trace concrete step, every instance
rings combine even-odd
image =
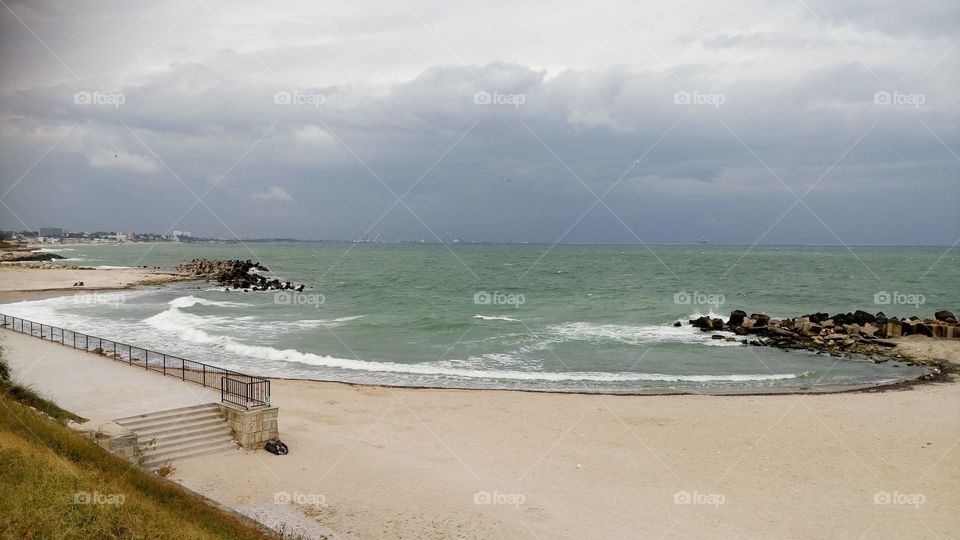
[[[223,439],[221,438],[226,437],[232,441],[232,433],[227,429],[222,427],[215,430],[197,434],[187,435],[173,439],[166,439],[138,438],[138,445],[144,452],[161,451],[167,449],[171,449],[192,444],[198,442]]]
[[[238,447],[235,442],[231,441],[227,443],[221,443],[215,446],[179,451],[167,454],[161,457],[157,455],[148,456],[141,465],[147,468],[156,468],[168,462],[173,462],[184,459],[208,455],[225,454],[237,451]]]
[[[223,422],[217,422],[215,425],[203,426],[199,428],[188,428],[172,430],[167,433],[159,435],[142,435],[138,434],[139,443],[143,445],[155,440],[155,445],[167,444],[171,442],[193,438],[197,436],[214,436],[225,432],[230,433]]]
[[[220,416],[218,404],[212,403],[137,415],[115,420],[116,423],[136,433],[138,438],[138,446],[142,454],[141,466],[155,468],[165,463],[197,456],[237,451],[238,446],[226,421]]]
[[[144,419],[157,418],[173,415],[177,415],[186,411],[196,411],[208,409],[211,410],[219,410],[217,403],[209,403],[207,404],[195,405],[166,410],[153,412],[149,413],[116,419],[113,421],[120,425],[125,425],[128,423],[134,423]]]
[[[219,417],[219,409],[204,409],[188,409],[169,414],[154,416],[150,416],[133,420],[113,420],[118,424],[129,429],[152,426],[194,418],[198,418],[206,416],[215,416]]]
[[[131,428],[131,430],[142,436],[154,437],[180,432],[186,430],[197,429],[203,427],[210,427],[216,425],[226,425],[225,421],[218,417],[208,417],[172,423],[162,426],[151,426],[144,428]]]
[[[170,455],[183,452],[219,446],[225,443],[231,443],[235,449],[236,445],[229,434],[219,436],[195,440],[180,444],[168,445],[164,447],[145,451],[143,454],[145,460],[152,461],[165,458]]]

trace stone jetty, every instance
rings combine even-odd
[[[65,257],[54,253],[35,251],[21,251],[6,251],[0,252],[0,262],[25,262],[50,261],[64,259]]]
[[[301,291],[305,288],[303,284],[296,286],[289,281],[282,283],[278,279],[269,280],[263,276],[252,272],[253,270],[265,272],[270,271],[260,263],[249,260],[214,260],[197,258],[188,262],[182,263],[176,267],[176,272],[191,278],[214,280],[219,284],[227,287],[242,290],[266,291],[271,290],[290,290]]]
[[[827,313],[815,313],[792,318],[776,319],[761,313],[748,314],[742,310],[733,310],[726,322],[720,318],[701,317],[688,322],[705,332],[729,332],[745,338],[740,341],[753,345],[769,345],[783,348],[816,350],[838,355],[844,352],[865,354],[877,361],[884,361],[884,351],[894,348],[896,344],[886,339],[914,335],[925,336],[931,338],[960,339],[960,324],[952,312],[945,310],[937,311],[934,316],[921,319],[915,316],[904,318],[888,317],[882,312],[873,314],[862,310],[831,315]],[[717,334],[713,338],[733,340],[737,337]]]

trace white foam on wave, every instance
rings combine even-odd
[[[716,312],[712,310],[708,310],[708,312],[704,313],[697,311],[685,318],[679,319],[677,320],[685,323],[689,320],[693,320],[697,319],[701,317],[707,317],[711,319],[718,318],[725,320],[729,317],[729,314],[725,314]]]
[[[65,251],[74,251],[74,248],[40,248],[31,251],[37,253],[57,253]]]
[[[631,326],[582,322],[573,322],[546,328],[549,332],[558,336],[564,340],[596,342],[601,341],[612,341],[634,345],[657,343],[690,343],[711,346],[739,346],[739,342],[712,339],[710,333],[706,333],[689,326],[675,327],[671,325],[655,325]]]
[[[96,269],[108,270],[115,269],[132,269],[135,267],[126,266],[122,266],[102,265],[101,265],[93,267]]]
[[[474,319],[485,320],[501,321],[516,322],[521,322],[517,319],[512,318],[505,316],[486,316],[478,314],[473,316]]]
[[[216,344],[221,342],[221,337],[207,334],[205,330],[247,333],[254,330],[263,335],[276,336],[292,330],[325,327],[336,327],[353,320],[363,317],[363,315],[347,316],[329,319],[305,319],[289,321],[264,321],[254,315],[241,316],[234,314],[219,316],[208,315],[200,316],[183,310],[196,305],[230,308],[250,307],[252,304],[225,301],[215,301],[189,295],[176,298],[168,302],[169,308],[144,320],[149,327],[166,332],[176,332],[187,336],[189,341],[202,344],[211,343]]]
[[[554,382],[634,382],[645,381],[668,382],[705,382],[769,381],[797,378],[796,374],[682,375],[651,373],[561,372],[525,371],[514,369],[479,369],[467,367],[457,362],[440,362],[417,364],[356,360],[303,352],[293,349],[279,349],[268,346],[244,344],[231,336],[210,334],[202,329],[204,319],[210,319],[181,311],[174,303],[187,305],[189,297],[182,297],[171,302],[171,308],[149,318],[145,322],[155,329],[176,334],[179,338],[196,344],[216,346],[229,353],[275,363],[295,363],[313,366],[356,371],[456,378],[461,379],[488,379]],[[499,357],[490,359],[506,365],[511,358]],[[357,319],[357,315],[340,319]]]
[[[224,301],[217,301],[200,298],[189,295],[187,296],[179,297],[167,303],[174,308],[187,308],[196,305],[228,307],[244,307],[249,306],[252,304]]]

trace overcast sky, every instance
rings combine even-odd
[[[41,224],[79,230],[190,231],[206,236],[353,239],[365,234],[390,239],[600,242],[695,242],[703,235],[718,243],[953,244],[960,236],[960,7],[955,0],[913,2],[809,0],[597,2],[505,1],[458,3],[413,0],[256,3],[228,1],[102,2],[4,0],[0,13],[0,229],[37,229]]]

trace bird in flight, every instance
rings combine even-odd
[[[505,176],[502,176],[500,177],[501,181],[508,183],[512,182],[513,181],[509,178]]]

